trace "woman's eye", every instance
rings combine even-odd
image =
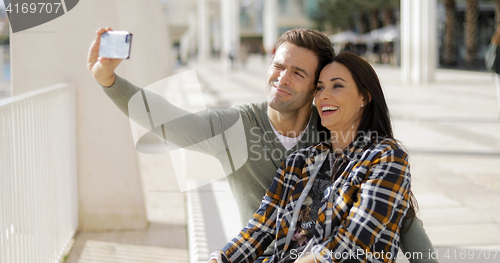
[[[322,86],[318,86],[316,89],[316,91],[321,91],[325,88]]]
[[[334,84],[333,88],[342,88],[343,86],[344,85],[338,84]]]

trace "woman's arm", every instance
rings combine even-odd
[[[312,252],[316,259],[322,262],[342,262],[342,258],[348,256],[354,262],[361,262],[371,253],[379,252],[378,256],[385,254],[377,261],[384,262],[393,262],[392,258],[396,257],[399,245],[399,233],[401,224],[409,205],[410,175],[406,152],[390,145],[378,152],[374,150],[368,159],[362,162],[360,166],[356,168],[356,173],[363,173],[356,176],[363,179],[363,181],[348,188],[341,192],[343,198],[348,203],[353,203],[348,215],[342,222],[338,230],[325,240],[313,247]],[[340,256],[338,260],[334,258]]]

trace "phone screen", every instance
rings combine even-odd
[[[99,56],[101,57],[119,59],[129,59],[131,50],[132,34],[128,32],[124,31],[109,31],[102,34],[101,37]]]

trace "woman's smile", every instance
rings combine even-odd
[[[321,117],[324,117],[332,115],[338,111],[339,109],[339,107],[337,106],[326,105],[322,105],[321,108]]]

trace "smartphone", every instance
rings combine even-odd
[[[117,59],[129,59],[131,50],[132,34],[128,32],[124,31],[108,31],[101,35],[99,54],[100,57],[110,58]]]

